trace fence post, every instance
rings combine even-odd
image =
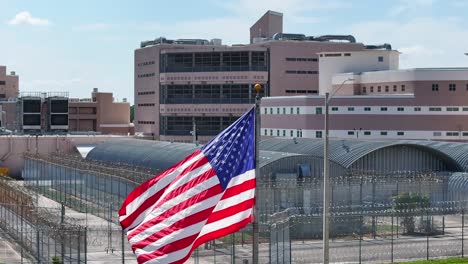
[[[425,226],[426,230],[426,259],[429,260],[429,231],[430,231],[427,226]],[[426,221],[425,225],[427,225],[427,222],[429,218],[429,211],[426,210]]]
[[[85,259],[84,263],[87,263],[87,228],[89,227],[85,226],[84,242],[84,261]]]
[[[392,211],[391,218],[391,263],[395,262],[394,261],[394,216]]]
[[[235,264],[235,233],[232,233],[231,236],[232,248],[232,252],[231,263],[234,264]]]
[[[461,250],[462,254],[462,259],[464,256],[464,210],[462,210],[462,252]]]
[[[121,248],[122,254],[121,252],[122,258],[122,264],[126,263],[125,262],[125,252],[124,248],[125,238],[124,230],[122,228],[121,235],[121,244],[122,244]]]
[[[362,261],[362,256],[361,258],[362,252],[362,246],[363,232],[362,227],[363,229],[363,216],[361,211],[360,216],[360,229],[359,227],[360,232],[358,233],[360,233],[359,246],[359,263],[363,262]]]
[[[65,253],[65,247],[64,230],[65,212],[65,207],[63,203],[61,203],[61,218],[60,222],[61,232],[60,238],[61,236],[61,260],[64,261]]]

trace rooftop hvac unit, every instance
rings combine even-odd
[[[222,44],[222,39],[214,38],[216,39],[213,39],[210,41],[212,45],[219,46],[223,45]]]

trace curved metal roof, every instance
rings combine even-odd
[[[394,141],[390,140],[385,141],[348,139],[330,139],[330,159],[346,168],[348,168],[355,162],[366,155],[383,148],[395,146],[411,146],[432,152],[459,169],[461,171],[468,171],[468,143],[452,142],[429,141],[411,140],[398,140]],[[275,138],[270,138],[260,141],[260,149],[272,151],[294,153],[323,157],[323,139],[295,138],[296,139]]]
[[[182,143],[174,143],[159,141],[154,141],[135,139],[112,139],[98,145],[90,151],[86,158],[89,159],[123,164],[159,170],[164,170],[175,164],[199,148],[192,144]],[[305,156],[297,153],[291,153],[268,151],[260,151],[260,168],[277,160],[293,156]]]
[[[87,159],[99,160],[103,161],[127,164],[129,165],[163,170],[173,165],[194,151],[198,148],[192,144],[142,140],[138,139],[112,139],[96,146],[96,147],[88,153]],[[373,152],[383,148],[397,146],[409,146],[419,148],[425,151],[431,152],[455,167],[460,171],[468,171],[468,143],[450,142],[407,140],[391,141],[359,140],[355,139],[349,140],[330,139],[330,160],[348,169],[352,164],[361,158]],[[318,157],[323,157],[323,139],[318,139],[298,138],[294,139],[282,138],[270,138],[260,141],[260,166],[264,166],[276,160],[292,156],[306,155]]]

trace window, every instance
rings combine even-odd
[[[344,53],[344,56],[351,56],[351,53]]]
[[[275,109],[278,111],[276,111],[278,115],[279,113],[280,115],[280,108]]]
[[[365,106],[364,111],[371,111],[371,107],[366,107]]]
[[[405,133],[400,131],[398,132],[397,133],[398,136],[403,136],[404,134]]]
[[[279,136],[280,136],[280,130],[275,131],[277,132],[276,135]]]
[[[381,107],[380,110],[383,111],[387,111],[388,110],[387,107]]]
[[[377,88],[377,92],[381,92],[381,86],[378,86]]]
[[[293,114],[293,107],[291,107],[290,110],[290,114]]]
[[[433,132],[433,136],[441,136],[442,135],[441,132]]]
[[[322,131],[316,131],[316,138],[322,138]]]
[[[440,107],[431,107],[430,106],[429,111],[442,111],[442,108]]]
[[[348,111],[354,111],[354,107],[348,107]]]
[[[385,92],[389,92],[389,86],[387,84],[385,87]]]
[[[459,108],[457,107],[447,107],[446,110],[449,111],[459,111]]]
[[[374,92],[374,87],[372,86],[370,86],[370,91],[371,93]]]
[[[296,114],[300,114],[300,108],[298,106],[296,109]]]
[[[268,113],[267,108],[264,108],[264,114],[266,115]]]
[[[456,91],[456,84],[449,84],[449,91]]]
[[[368,135],[366,136],[371,135],[371,132],[369,131],[364,131],[364,135]]]
[[[382,136],[387,136],[388,132],[386,131],[381,131],[380,134]]]
[[[6,81],[0,80],[0,85],[5,85],[6,83]]]
[[[364,93],[367,93],[365,85],[362,89],[363,94]]]
[[[414,107],[414,111],[421,111],[421,107]]]
[[[269,131],[266,129],[264,129],[264,135],[265,135],[269,134],[267,132]]]
[[[290,136],[293,137],[294,135],[293,130],[290,131]]]
[[[466,84],[466,89],[468,92],[468,84]]]
[[[270,129],[270,136],[273,136],[273,131],[274,130]]]
[[[283,130],[283,137],[287,136],[286,135],[286,130]]]
[[[405,85],[401,85],[401,91],[404,92],[405,90]]]
[[[439,91],[439,85],[437,84],[432,84],[432,91]]]
[[[463,107],[462,110],[464,111],[468,111],[468,107]]]
[[[393,92],[397,92],[397,85],[393,85]]]
[[[354,135],[354,131],[348,131],[347,134],[350,135]]]
[[[459,136],[459,132],[446,132],[446,136]]]
[[[297,130],[296,133],[296,137],[301,137],[301,134],[299,130]]]
[[[322,108],[321,107],[317,107],[316,110],[316,114],[322,114]]]
[[[283,114],[286,114],[286,108],[283,108]]]
[[[332,106],[331,111],[338,111],[338,107],[333,107]]]
[[[398,106],[397,111],[404,111],[404,107],[399,107]]]
[[[383,62],[384,60],[383,56],[379,56],[378,58],[378,62]]]

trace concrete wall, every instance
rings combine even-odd
[[[334,75],[341,73],[349,73],[353,72],[358,73],[363,72],[376,71],[397,70],[399,66],[399,52],[391,50],[367,50],[359,52],[324,52],[319,54],[319,68],[320,72],[319,79],[319,94],[323,95],[327,92],[332,93],[332,82]],[[339,78],[333,82],[333,84],[338,84],[340,82]],[[383,57],[383,61],[379,61],[379,57]]]
[[[62,153],[66,154],[74,152],[75,146],[85,144],[98,144],[110,139],[113,136],[41,136],[37,137],[33,136],[0,136],[0,166],[9,168],[11,176],[17,178],[21,177],[21,171],[23,167],[23,152],[38,153],[44,155],[48,155],[52,153]]]

